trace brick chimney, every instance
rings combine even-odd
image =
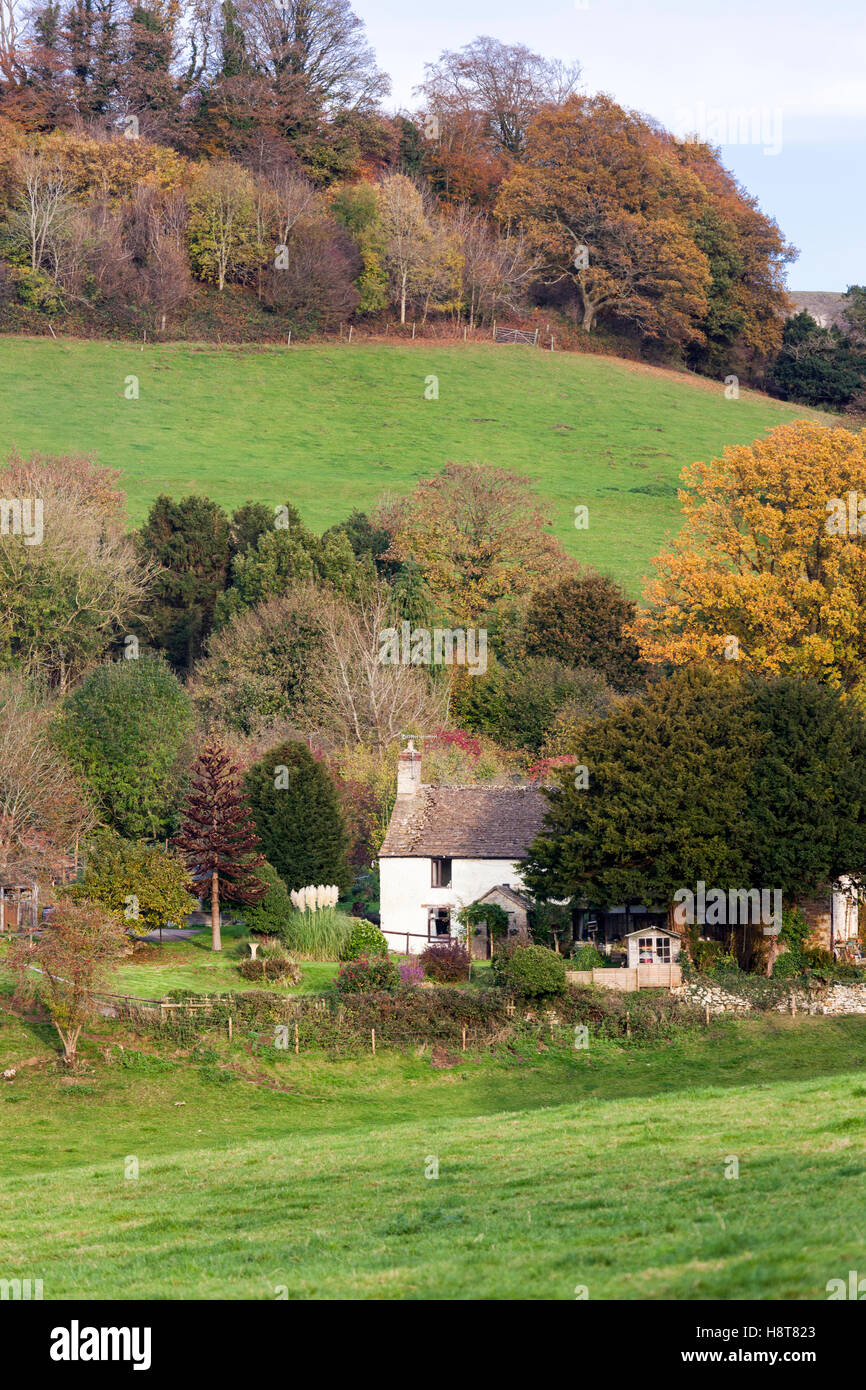
[[[406,749],[400,753],[398,764],[397,791],[398,796],[406,795],[410,796],[414,795],[421,784],[421,753],[414,749],[414,740],[410,738]]]

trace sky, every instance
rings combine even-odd
[[[413,109],[413,88],[423,80],[424,64],[484,33],[509,43],[523,43],[542,55],[582,63],[582,90],[606,92],[623,105],[648,113],[679,135],[696,130],[721,147],[723,161],[800,252],[788,269],[788,288],[844,292],[850,283],[866,283],[866,0],[600,0],[438,0],[425,4],[407,4],[405,0],[352,0],[380,63],[392,79],[391,109]]]

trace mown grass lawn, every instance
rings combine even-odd
[[[222,925],[222,952],[212,952],[210,926],[206,926],[194,937],[184,941],[147,942],[137,947],[135,954],[117,968],[111,981],[112,992],[159,1000],[168,991],[180,989],[202,994],[262,988],[259,983],[245,980],[236,968],[241,959],[249,958],[248,934],[241,924],[230,922]],[[301,962],[302,978],[298,987],[269,983],[268,988],[279,993],[314,993],[328,987],[339,967],[334,962]]]
[[[405,491],[449,460],[484,462],[511,467],[535,480],[557,535],[575,556],[616,576],[634,593],[665,537],[681,525],[676,485],[683,465],[718,454],[725,444],[748,443],[782,421],[820,414],[742,390],[738,400],[726,400],[722,383],[609,358],[480,344],[463,346],[330,344],[293,348],[227,349],[190,345],[137,346],[132,344],[4,338],[0,340],[0,430],[6,449],[86,452],[121,470],[133,522],[140,523],[157,494],[205,493],[229,508],[251,498],[275,504],[291,499],[311,527],[320,531],[357,509],[369,508],[385,490]],[[589,530],[574,530],[574,509],[589,506]],[[439,400],[424,400],[425,378],[438,377]],[[125,380],[138,377],[139,399],[125,399]]]
[[[275,1298],[283,1287],[291,1298],[571,1298],[585,1285],[591,1298],[824,1298],[826,1283],[866,1261],[866,1019],[767,1017],[712,1025],[671,1044],[647,1047],[592,1042],[588,1053],[523,1044],[493,1057],[468,1055],[437,1071],[426,1052],[335,1060],[319,1056],[253,1052],[215,1036],[191,1059],[102,1021],[84,1050],[93,1068],[74,1083],[37,1066],[54,1048],[48,1032],[0,1013],[0,1065],[25,1065],[12,1082],[0,1083],[3,1160],[0,1181],[0,1266],[7,1277],[43,1277],[46,1298]],[[739,1178],[724,1177],[733,1156],[739,1161]],[[131,1157],[140,1165],[138,1179],[125,1178]]]

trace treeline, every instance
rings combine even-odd
[[[246,306],[250,334],[273,314],[284,328],[326,331],[350,319],[446,319],[472,326],[541,308],[580,335],[616,334],[640,351],[717,375],[732,371],[758,379],[780,346],[786,301],[782,276],[795,251],[704,143],[677,140],[651,120],[602,96],[578,92],[580,65],[551,62],[522,47],[483,37],[429,65],[412,115],[387,116],[381,106],[389,88],[347,0],[311,0],[279,6],[271,0],[227,0],[218,7],[57,0],[32,10],[19,32],[7,25],[0,48],[0,249],[4,262],[0,306],[9,325],[22,305],[32,314],[102,315],[102,321],[176,334],[203,297],[217,316],[228,298]]]
[[[163,839],[175,832],[194,753],[210,730],[244,771],[280,747],[279,763],[315,760],[339,810],[350,863],[369,866],[385,831],[395,791],[396,758],[406,731],[424,734],[430,781],[489,781],[548,765],[584,718],[602,713],[644,678],[635,643],[624,632],[635,611],[612,581],[578,568],[550,534],[528,482],[501,469],[456,464],[420,484],[407,504],[387,497],[371,516],[357,512],[319,537],[307,529],[292,504],[246,503],[230,515],[206,497],[158,498],[140,531],[128,532],[116,474],[85,459],[12,457],[0,471],[0,495],[40,498],[44,526],[39,545],[7,526],[0,535],[0,718],[4,733],[0,796],[9,813],[3,823],[0,863],[35,862],[99,824],[130,841]],[[393,661],[386,653],[387,634],[408,628],[413,650]],[[444,662],[425,648],[435,627],[451,630]],[[479,660],[465,660],[467,629]]]
[[[862,434],[800,421],[683,472],[683,531],[658,558],[640,610],[606,577],[580,568],[556,542],[527,480],[494,466],[449,464],[403,499],[386,495],[370,514],[356,513],[318,537],[291,506],[248,502],[230,515],[206,497],[158,498],[140,531],[128,532],[116,473],[81,458],[12,457],[0,471],[0,497],[40,500],[39,544],[28,525],[0,527],[0,871],[49,863],[99,823],[129,841],[159,841],[175,832],[196,749],[211,732],[239,769],[297,765],[334,807],[335,836],[357,870],[375,859],[394,801],[398,750],[407,733],[424,739],[425,779],[431,783],[507,781],[515,774],[549,781],[562,766],[568,811],[617,818],[626,803],[633,810],[621,864],[608,833],[585,828],[608,877],[592,881],[616,902],[645,892],[635,864],[680,875],[686,862],[669,848],[691,844],[691,810],[702,807],[703,827],[735,823],[746,784],[737,769],[735,729],[744,759],[771,788],[761,804],[768,817],[784,782],[815,837],[815,789],[823,787],[822,854],[835,874],[860,870],[851,847],[862,817],[849,789],[862,774],[866,644],[866,447]],[[695,744],[690,691],[712,725],[713,761]],[[767,682],[781,693],[752,728],[742,711]],[[573,876],[576,820],[548,866]],[[694,877],[710,881],[712,845],[695,852]],[[448,655],[439,660],[428,639],[435,629],[449,629]],[[702,788],[710,783],[720,809],[707,822]],[[792,815],[783,808],[771,838],[781,845]],[[693,752],[648,759],[639,752],[649,746]],[[831,779],[812,759],[823,738]],[[731,850],[735,839],[712,831],[711,844]],[[300,822],[311,792],[290,803]],[[615,769],[604,749],[624,749]],[[320,882],[343,883],[336,866]],[[656,840],[646,841],[647,806]]]

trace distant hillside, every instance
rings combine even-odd
[[[0,339],[0,433],[7,449],[88,452],[122,471],[133,522],[140,523],[156,495],[202,492],[228,507],[250,498],[274,504],[290,498],[309,525],[320,531],[357,509],[369,509],[385,489],[403,491],[450,460],[478,460],[509,467],[534,479],[557,534],[573,555],[615,576],[636,594],[652,557],[680,524],[676,482],[684,464],[716,455],[724,445],[749,442],[778,423],[817,413],[741,389],[739,400],[726,400],[722,383],[610,358],[518,347],[334,344],[296,348],[220,349],[183,345],[140,348],[128,343]],[[574,530],[574,511],[589,506],[589,530]],[[125,397],[130,377],[137,377],[138,399]]]
[[[846,304],[844,295],[840,293],[818,291],[814,292],[802,291],[798,292],[790,291],[789,297],[794,306],[793,313],[808,312],[820,327],[827,328],[836,326],[846,331],[850,327],[845,314]]]

